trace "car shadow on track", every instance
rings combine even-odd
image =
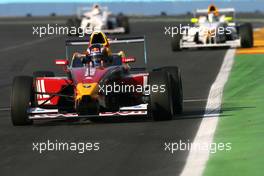
[[[176,119],[192,119],[209,118],[215,117],[217,116],[221,118],[225,117],[229,117],[233,116],[232,112],[237,111],[242,111],[242,110],[255,108],[257,107],[251,106],[241,106],[237,107],[231,107],[223,108],[217,113],[211,113],[205,114],[205,112],[200,110],[185,111],[181,116]],[[216,112],[213,108],[212,110],[208,110],[208,112]]]

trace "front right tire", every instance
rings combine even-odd
[[[167,71],[154,71],[149,73],[149,79],[150,91],[150,95],[149,112],[152,117],[155,121],[170,120],[172,119],[173,115],[173,103],[171,85],[171,80]],[[157,85],[160,89],[162,85],[163,86],[165,91],[163,93],[159,88],[157,92],[153,90],[154,86],[157,87]]]
[[[173,111],[174,115],[177,115],[182,114],[183,110],[183,95],[182,82],[180,69],[176,66],[165,66],[167,67],[163,67],[155,69],[155,71],[165,71],[169,73],[171,81],[171,87],[172,91],[171,94],[173,101]]]

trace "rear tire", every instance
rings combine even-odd
[[[241,38],[241,47],[244,48],[249,48],[253,47],[253,41],[254,43],[253,39],[254,41],[253,36],[253,32],[252,25],[250,23],[246,23],[242,25],[237,29],[239,29],[239,33]]]
[[[171,120],[173,116],[173,102],[171,92],[171,84],[170,80],[169,75],[167,72],[163,71],[155,71],[149,73],[149,83],[150,87],[157,86],[165,85],[165,90],[166,91],[162,92],[159,90],[155,92],[151,90],[150,91],[150,95],[149,112],[155,121],[167,120]]]
[[[177,34],[173,36],[171,43],[172,51],[181,51],[180,43],[181,41],[182,35],[177,33]]]
[[[34,99],[33,86],[33,78],[29,76],[19,76],[14,78],[12,87],[11,98],[11,118],[13,125],[17,126],[26,125],[30,125],[34,122],[28,118],[28,114],[27,111],[31,104],[33,104]]]

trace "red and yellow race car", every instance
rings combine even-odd
[[[149,116],[156,120],[170,120],[173,116],[182,112],[183,106],[182,84],[181,81],[180,70],[176,67],[168,67],[158,68],[148,72],[146,68],[136,68],[131,67],[132,62],[136,61],[136,57],[127,57],[124,51],[112,52],[111,46],[117,44],[144,43],[144,63],[147,64],[147,58],[145,41],[145,37],[134,37],[118,39],[109,39],[103,32],[95,32],[90,36],[90,40],[82,40],[66,41],[66,59],[60,60],[55,60],[55,64],[62,67],[66,76],[62,77],[56,77],[53,72],[47,71],[42,71],[34,72],[32,76],[18,76],[14,78],[12,87],[11,102],[11,117],[13,125],[28,125],[32,124],[34,120],[49,119],[65,119],[70,118],[76,119],[85,118],[89,119],[100,118],[107,116]],[[69,50],[78,46],[85,46],[85,51],[81,52],[73,52],[69,58]]]

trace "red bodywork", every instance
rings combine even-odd
[[[70,71],[72,76],[72,80],[66,77],[40,77],[36,78],[35,87],[36,92],[38,92],[41,94],[37,94],[37,101],[38,105],[42,104],[45,100],[46,101],[45,105],[50,106],[55,106],[58,104],[59,100],[60,97],[55,95],[51,99],[52,94],[59,94],[62,89],[70,84],[74,89],[75,95],[76,93],[75,86],[79,83],[98,83],[101,81],[106,80],[107,83],[107,76],[111,77],[111,76],[118,68],[119,67],[100,68],[100,67],[88,70],[88,68],[83,67],[81,68],[72,68]],[[116,83],[121,83],[124,85],[142,85],[146,84],[148,73],[140,73],[136,74],[127,74],[119,79],[116,80]],[[47,93],[48,94],[43,94],[43,93]]]
[[[54,94],[60,92],[61,89],[69,84],[72,84],[72,81],[69,79],[65,77],[40,77],[36,78],[35,86],[35,90],[38,92],[43,93],[49,93],[49,94],[37,94],[37,101],[38,105],[42,104],[45,100],[46,101],[45,105],[57,105],[58,103],[59,97],[57,96],[53,97],[55,98],[50,99],[51,96],[50,94]],[[49,98],[50,100],[48,101],[47,101]]]

